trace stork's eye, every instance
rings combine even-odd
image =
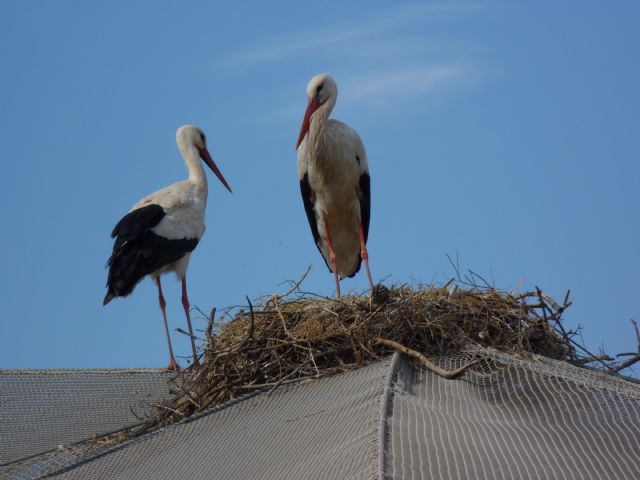
[[[320,84],[317,89],[317,94],[318,96],[323,88],[324,84]]]
[[[204,134],[202,133],[200,133],[200,137],[202,141],[203,144],[207,143],[206,142],[206,138]]]

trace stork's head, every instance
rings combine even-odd
[[[200,128],[194,125],[183,125],[176,131],[176,140],[180,148],[187,147],[187,148],[191,147],[196,149],[200,158],[204,161],[223,184],[231,193],[232,191],[222,174],[213,160],[207,148],[206,135]]]
[[[331,76],[327,74],[319,74],[311,79],[307,86],[308,105],[305,114],[296,147],[297,149],[309,130],[312,118],[316,110],[325,105],[330,112],[336,102],[337,96],[337,85]]]

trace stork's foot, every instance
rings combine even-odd
[[[175,361],[174,357],[173,359],[172,357],[171,360],[167,368],[165,369],[168,371],[175,371],[175,372],[179,371],[179,367]]]

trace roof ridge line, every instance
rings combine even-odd
[[[35,369],[4,369],[0,368],[0,375],[11,374],[20,374],[24,375],[41,374],[49,374],[53,375],[62,374],[83,374],[90,373],[111,374],[134,373],[154,373],[171,375],[176,373],[169,371],[164,368],[145,368],[139,367],[128,368],[71,368],[49,369],[45,368]]]
[[[380,406],[378,425],[379,426],[378,435],[378,480],[385,480],[385,470],[386,464],[385,447],[387,432],[386,418],[389,411],[391,399],[393,392],[393,388],[394,379],[398,370],[398,366],[401,358],[400,352],[395,351],[389,365],[389,370],[384,385],[382,395],[382,400]]]

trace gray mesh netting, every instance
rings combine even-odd
[[[87,370],[0,370],[0,467],[40,453],[54,449],[61,445],[76,443],[141,422],[150,415],[151,405],[169,397],[169,374],[157,370],[129,369]]]
[[[535,363],[492,352],[482,352],[486,360],[468,370],[456,381],[443,379],[420,366],[403,362],[397,372],[392,411],[386,418],[387,438],[385,478],[420,479],[426,478],[451,479],[623,479],[640,478],[640,388],[636,385],[598,373],[576,368],[564,363],[544,359]],[[475,354],[463,354],[442,360],[448,368],[456,368],[475,358]]]
[[[438,365],[451,370],[483,358],[454,380],[444,379],[401,354],[351,372],[246,396],[174,425],[114,447],[102,448],[90,442],[38,457],[1,471],[4,478],[37,478],[48,475],[58,478],[131,479],[183,478],[340,479],[346,478],[431,479],[640,479],[640,385],[549,359],[526,360],[486,350],[477,350],[438,359]]]

